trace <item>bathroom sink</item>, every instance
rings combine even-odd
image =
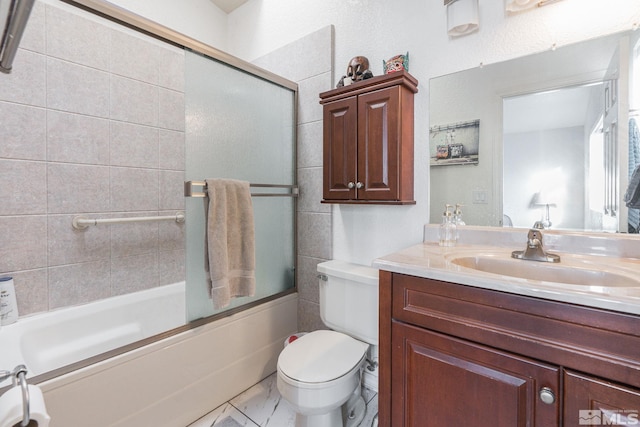
[[[562,255],[562,262],[558,264],[514,259],[507,254],[458,255],[450,257],[450,262],[457,266],[497,275],[553,284],[584,288],[588,290],[606,293],[624,292],[625,289],[634,288],[640,288],[640,280],[637,275],[621,266],[613,265],[607,262],[599,261],[584,257],[567,255]]]

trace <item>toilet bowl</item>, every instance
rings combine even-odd
[[[277,386],[282,396],[296,412],[296,427],[349,427],[358,425],[364,416],[365,406],[361,393],[362,372],[371,345],[377,345],[378,311],[378,270],[372,268],[336,261],[318,264],[320,275],[320,311],[323,322],[334,330],[317,330],[300,337],[286,346],[278,358],[277,373]]]

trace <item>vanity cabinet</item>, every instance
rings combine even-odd
[[[413,204],[414,164],[413,148],[414,130],[414,95],[417,91],[417,80],[404,70],[396,73],[376,77],[322,93],[320,102],[323,106],[323,203],[338,203]]]
[[[379,426],[394,427],[409,426],[432,427],[463,425],[467,426],[544,427],[586,425],[588,417],[600,417],[602,425],[615,425],[608,420],[621,421],[616,425],[640,425],[640,317],[632,315],[490,290],[390,272],[380,270],[380,329]]]

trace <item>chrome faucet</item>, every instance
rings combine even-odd
[[[535,261],[556,263],[560,262],[560,258],[557,254],[545,253],[543,246],[542,224],[535,223],[533,228],[529,230],[527,238],[527,245],[524,251],[512,251],[512,258]]]

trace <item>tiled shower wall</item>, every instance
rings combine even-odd
[[[322,108],[319,102],[319,93],[332,89],[333,61],[333,27],[327,26],[254,61],[255,64],[295,82],[299,84],[297,120],[297,171],[300,194],[297,209],[298,266],[296,280],[299,295],[298,310],[298,331],[309,331],[328,328],[321,321],[319,311],[319,292],[316,265],[332,258],[332,206],[327,204],[321,204],[322,196],[322,113]]]
[[[11,74],[0,74],[0,274],[14,276],[20,316],[49,310],[184,280],[184,224],[161,222],[97,226],[81,231],[72,228],[72,218],[77,215],[93,218],[168,215],[184,210],[182,183],[184,176],[184,55],[181,50],[116,25],[62,3],[58,6],[36,2]]]

